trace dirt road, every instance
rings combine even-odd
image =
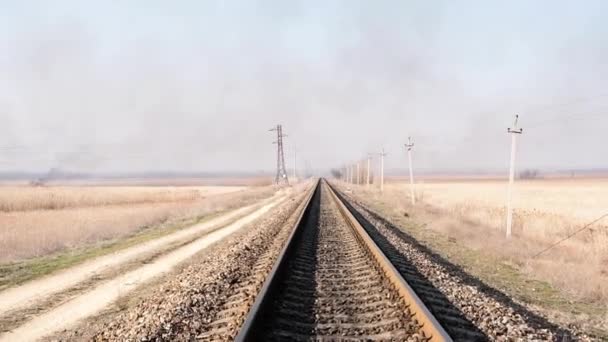
[[[268,211],[285,198],[276,196],[264,202],[262,207],[258,209],[259,204],[242,208],[204,223],[156,240],[95,260],[53,276],[47,277],[0,293],[0,315],[5,314],[31,306],[54,294],[67,289],[93,276],[97,273],[129,261],[165,245],[178,242],[208,231],[209,233],[156,259],[152,262],[94,286],[89,290],[41,315],[37,316],[18,327],[0,336],[0,341],[35,340],[69,326],[81,319],[96,313],[121,296],[127,294],[137,286],[172,269],[176,265],[210,245],[233,233]],[[236,219],[238,220],[222,228],[218,228]]]

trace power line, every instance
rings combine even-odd
[[[575,235],[581,232],[606,217],[608,217],[608,213],[606,213],[603,215],[574,232],[570,234],[564,238],[560,240],[546,248],[532,256],[530,259],[533,259],[543,254],[556,246],[569,239]]]
[[[556,123],[566,123],[574,121],[584,121],[598,119],[603,119],[608,120],[608,109],[605,113],[600,113],[572,114],[550,118],[550,119],[543,120],[530,123],[526,123],[526,129],[537,129],[541,126],[547,126]],[[427,151],[443,150],[447,146],[452,146],[454,148],[460,144],[471,145],[478,147],[480,143],[473,135],[469,135],[462,139],[452,138],[454,139],[447,139],[440,143],[434,140],[429,140],[423,148]]]
[[[527,108],[525,111],[528,111],[532,110],[536,112],[557,107],[557,108],[562,107],[566,107],[570,105],[588,102],[592,102],[594,100],[601,99],[608,96],[608,92],[602,92],[589,97],[579,97],[566,102],[556,103],[537,105],[533,105]]]
[[[550,119],[534,122],[526,126],[529,128],[534,128],[539,126],[543,126],[551,124],[555,122],[582,121],[589,120],[587,119],[601,117],[606,117],[608,113],[595,113],[591,114],[587,114],[587,117],[580,114],[571,114],[566,116],[562,116],[556,117]]]

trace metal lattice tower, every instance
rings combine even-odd
[[[283,137],[286,137],[288,135],[283,135],[282,130],[282,125],[279,124],[274,128],[269,131],[277,131],[277,140],[272,144],[277,144],[277,172],[275,178],[275,185],[289,185],[289,182],[285,166],[283,147]]]

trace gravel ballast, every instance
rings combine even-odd
[[[523,313],[505,302],[497,300],[495,294],[499,292],[485,285],[480,286],[468,280],[473,278],[457,267],[438,262],[436,256],[430,254],[418,243],[400,229],[369,208],[363,203],[342,194],[355,214],[372,236],[385,252],[391,261],[455,340],[471,340],[462,329],[467,330],[466,324],[470,324],[487,336],[484,338],[495,341],[562,341],[581,340],[586,341],[592,339],[577,331],[557,326],[535,315]],[[436,302],[434,297],[438,294],[443,296],[466,322],[453,324],[448,320],[441,320],[446,315],[441,304]],[[436,291],[428,291],[428,287],[433,287]]]
[[[170,340],[174,341],[207,340],[231,340],[236,333],[242,319],[264,280],[260,275],[267,273],[294,223],[298,207],[302,205],[305,194],[299,192],[253,223],[236,233],[193,257],[186,266],[170,275],[153,289],[146,290],[139,301],[133,306],[113,316],[105,317],[98,322],[91,321],[63,334],[59,339],[74,340],[119,341],[153,341]]]

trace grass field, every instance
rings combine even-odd
[[[82,187],[23,187],[0,187],[0,264],[20,261],[26,259],[41,257],[66,250],[95,245],[101,242],[123,238],[144,229],[187,218],[199,217],[242,205],[253,200],[269,196],[274,192],[270,187],[254,187],[250,188],[238,187],[203,186],[193,187],[94,187],[90,186]]]
[[[160,203],[198,200],[207,196],[243,190],[246,187],[238,186],[207,186],[187,187],[133,186],[106,186],[102,187],[86,186],[61,186],[41,187],[19,186],[0,187],[0,212],[47,210],[115,205]]]
[[[538,180],[516,181],[514,189],[513,200],[514,208],[519,215],[526,215],[532,213],[544,213],[566,217],[570,220],[585,222],[595,219],[608,211],[608,179],[549,179],[545,180]],[[444,208],[466,207],[471,206],[475,208],[504,208],[507,192],[506,181],[486,180],[488,181],[434,182],[417,183],[416,189],[419,197],[424,200]],[[410,188],[406,183],[400,186]],[[542,227],[531,227],[531,229],[544,228]]]
[[[517,181],[513,193],[514,215],[513,238],[505,239],[505,203],[507,191],[506,182],[497,180],[431,181],[416,184],[416,191],[419,204],[413,209],[409,202],[409,184],[400,182],[386,184],[384,200],[393,204],[395,210],[406,212],[426,227],[440,232],[473,249],[486,251],[511,262],[535,277],[544,280],[582,300],[600,300],[608,303],[608,216],[582,232],[556,246],[540,256],[533,257],[539,252],[571,234],[588,223],[608,213],[608,179],[555,179],[524,181]],[[377,191],[367,191],[369,196],[377,198],[381,196]]]
[[[382,194],[377,187],[366,188],[349,185],[351,194],[404,229],[419,241],[476,277],[555,321],[565,325],[574,324],[603,338],[608,338],[608,216],[539,256],[535,255],[608,212],[608,178],[587,179],[549,179],[517,182],[513,198],[515,209],[513,237],[508,240],[505,236],[505,203],[507,192],[506,181],[488,179],[472,180],[429,180],[416,184],[417,202],[415,206],[411,206],[408,183],[390,180]]]

